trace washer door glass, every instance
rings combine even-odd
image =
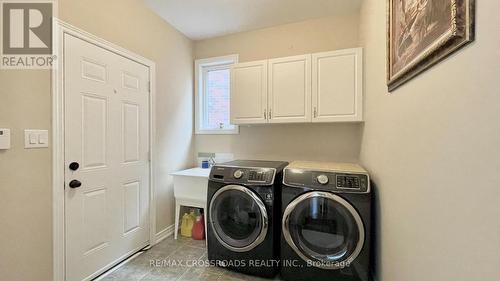
[[[260,244],[265,237],[267,230],[267,216],[265,206],[258,196],[248,189],[241,186],[230,185],[221,189],[213,196],[210,206],[210,217],[216,237],[225,247],[235,251],[247,251]]]
[[[357,256],[361,250],[364,242],[364,229],[361,218],[355,209],[346,201],[340,197],[327,192],[310,192],[298,197],[286,208],[283,220],[283,229],[285,238],[289,244],[301,258],[317,267],[329,269],[338,269],[349,265]]]

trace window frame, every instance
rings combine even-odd
[[[195,134],[220,135],[235,134],[239,134],[239,126],[235,124],[233,129],[212,129],[210,130],[202,128],[203,121],[206,116],[205,103],[204,93],[205,87],[205,73],[211,70],[224,69],[228,66],[238,63],[238,57],[237,53],[232,55],[224,56],[195,60],[195,110],[194,114],[195,120]]]

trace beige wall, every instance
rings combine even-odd
[[[51,92],[50,73],[45,71],[12,70],[8,71],[0,70],[0,128],[11,128],[12,146],[11,150],[0,150],[0,280],[50,280],[52,269],[52,209],[51,168],[51,151],[47,149],[24,150],[24,129],[50,129]]]
[[[477,1],[477,41],[403,86],[389,95],[385,83],[385,6],[377,0],[364,0],[361,16],[361,36],[366,52],[366,120],[362,144],[361,161],[369,169],[378,188],[380,224],[378,228],[379,238],[378,281],[441,281],[445,280],[464,281],[489,281],[498,280],[500,259],[500,180],[499,176],[500,158],[500,109],[499,79],[500,67],[500,29],[497,12],[500,8],[500,1]]]
[[[52,249],[51,154],[51,149],[27,150],[23,148],[23,128],[50,129],[51,123],[51,100],[50,73],[46,71],[0,71],[0,127],[12,128],[13,149],[0,152],[0,279],[21,281],[26,280],[52,280]],[[158,165],[156,170],[157,200],[157,231],[161,230],[173,223],[173,200],[172,183],[167,173],[193,164],[192,138],[192,42],[178,32],[147,8],[142,1],[135,0],[89,1],[59,0],[59,15],[62,20],[155,61],[157,68],[157,97],[156,101],[157,135],[156,141],[157,151],[154,156]]]
[[[240,126],[240,135],[195,135],[195,150],[203,152],[233,152],[236,158],[245,158],[287,160],[300,159],[321,160],[356,161],[359,154],[362,125],[358,124],[272,124],[274,125]],[[194,54],[196,59],[232,54],[239,54],[239,62],[287,56],[354,47],[358,47],[358,14],[341,17],[331,17],[311,20],[225,36],[208,40],[196,41],[194,45]]]
[[[477,41],[389,95],[385,85],[385,6],[374,0],[364,0],[359,29],[365,52],[365,73],[366,121],[364,125],[346,124],[314,124],[243,126],[239,135],[225,136],[194,136],[195,151],[235,152],[236,157],[250,158],[305,159],[356,161],[361,147],[360,160],[370,171],[377,186],[379,219],[378,234],[378,280],[388,281],[497,280],[500,248],[500,206],[497,202],[500,195],[498,172],[500,164],[500,151],[495,149],[500,141],[500,98],[496,84],[500,70],[500,36],[500,27],[494,19],[500,6],[496,0],[478,3]],[[0,275],[2,280],[52,280],[50,149],[23,150],[23,128],[50,128],[50,74],[46,71],[0,71],[0,127],[12,128],[13,149],[0,152]],[[145,8],[141,1],[84,1],[60,0],[59,15],[64,20],[157,62],[158,95],[157,102],[157,179],[159,200],[157,225],[160,230],[172,223],[172,191],[168,172],[188,166],[192,163],[194,152],[192,148],[192,43]],[[353,15],[338,19],[328,18],[286,25],[195,42],[195,57],[200,58],[239,53],[241,61],[261,59],[358,46],[358,17]]]

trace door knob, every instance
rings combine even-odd
[[[81,186],[83,184],[79,181],[77,180],[73,180],[69,183],[69,187],[72,188],[77,188]]]
[[[73,171],[76,171],[79,167],[79,163],[77,162],[73,162],[69,164],[69,169]]]

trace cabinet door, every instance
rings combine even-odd
[[[231,85],[230,102],[231,106],[230,111],[231,120],[232,124],[251,124],[266,123],[267,121],[267,72],[267,60],[259,61],[236,64],[231,67]]]
[[[302,55],[300,56],[289,57],[269,60],[269,113],[271,123],[290,123],[311,122],[311,55]]]
[[[313,122],[356,122],[363,121],[363,103],[362,48],[312,54],[312,72]]]

